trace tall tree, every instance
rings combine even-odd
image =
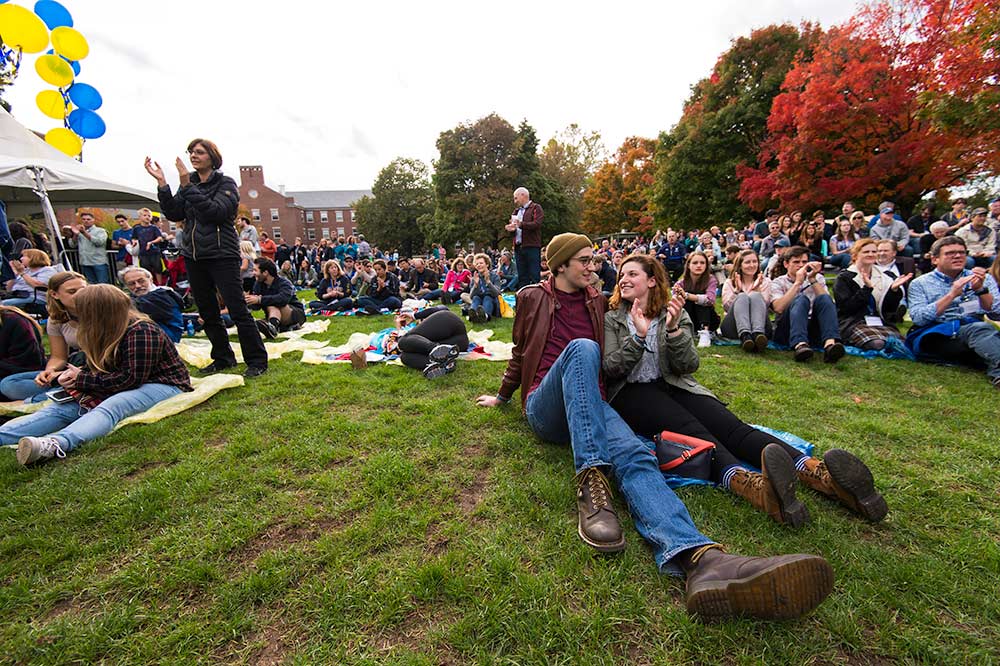
[[[597,235],[616,232],[623,229],[642,232],[652,230],[652,216],[650,212],[650,201],[655,170],[654,156],[656,147],[656,140],[639,137],[629,137],[620,146],[612,159],[598,169],[590,186],[585,192],[583,198],[582,226],[586,232]]]
[[[996,21],[991,0],[888,0],[870,5],[845,26],[830,29],[821,39],[810,62],[799,60],[788,74],[768,120],[768,135],[755,165],[740,168],[741,200],[758,209],[777,203],[785,207],[830,206],[848,198],[872,206],[887,198],[908,209],[927,192],[973,181],[1000,168],[1000,135],[995,127],[957,122],[951,108],[972,108],[997,94],[998,57],[992,46],[997,36],[984,35],[983,26]]]
[[[658,226],[688,227],[703,226],[707,220],[721,223],[727,221],[742,222],[749,217],[749,209],[739,199],[739,182],[736,176],[736,166],[745,162],[756,163],[759,148],[767,133],[767,121],[773,99],[780,91],[781,85],[796,56],[807,57],[815,39],[816,27],[805,23],[801,29],[786,25],[773,25],[753,31],[749,36],[733,40],[731,48],[719,57],[710,76],[694,85],[679,122],[668,132],[662,133],[659,139],[654,197],[654,213]]]
[[[567,204],[567,227],[579,227],[582,208],[583,193],[591,182],[595,172],[608,158],[607,151],[602,142],[600,132],[585,132],[576,124],[572,124],[548,141],[539,155],[540,171],[565,197]]]
[[[399,157],[395,159],[380,171],[372,187],[372,197],[365,196],[354,204],[359,229],[365,233],[371,242],[385,249],[398,248],[404,256],[409,256],[426,245],[421,225],[426,223],[434,211],[433,198],[428,167],[419,160]]]
[[[566,204],[565,199],[558,190],[539,170],[536,132],[525,120],[517,130],[500,116],[492,114],[470,124],[463,124],[441,133],[436,144],[440,154],[432,180],[436,203],[433,218],[423,226],[428,240],[448,244],[470,241],[497,248],[503,242],[509,242],[510,234],[503,229],[513,208],[512,193],[517,186],[528,187],[533,200],[544,207],[543,239],[564,228]]]

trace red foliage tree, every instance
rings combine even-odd
[[[652,216],[649,206],[655,171],[654,155],[656,148],[656,140],[639,137],[628,137],[617,150],[613,159],[598,169],[583,197],[582,225],[585,231],[592,234],[612,233],[623,229],[641,232],[652,231]]]
[[[912,204],[929,191],[962,183],[986,173],[996,173],[1000,164],[1000,146],[995,129],[965,122],[954,122],[954,113],[943,112],[983,103],[983,95],[996,90],[997,55],[989,43],[997,37],[981,27],[984,11],[997,0],[888,0],[871,5],[845,26],[831,29],[821,38],[810,61],[800,60],[789,72],[772,108],[757,165],[738,167],[741,200],[757,210],[775,204],[788,208],[831,205],[850,198],[871,205],[888,198],[904,206]]]

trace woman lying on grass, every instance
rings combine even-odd
[[[177,354],[176,348],[159,327],[147,317],[133,310],[128,296],[112,285],[91,285],[75,294],[75,307],[78,324],[77,337],[80,348],[86,355],[88,367],[80,368],[70,364],[58,376],[58,383],[71,397],[65,402],[47,405],[37,412],[14,419],[0,427],[0,443],[7,445],[18,442],[17,461],[23,465],[65,455],[84,442],[108,434],[124,418],[147,410],[156,404],[183,391],[192,391],[188,370]]]
[[[394,318],[395,327],[382,330],[372,335],[370,344],[378,351],[387,355],[399,354],[401,362],[407,366],[421,371],[426,378],[434,379],[454,371],[459,353],[467,349],[469,343],[464,322],[445,306],[435,306],[415,313],[412,308],[403,308]],[[415,318],[421,321],[415,325]]]
[[[622,264],[617,285],[605,317],[604,373],[608,379],[608,401],[637,435],[651,438],[665,430],[709,441],[716,445],[711,468],[711,480],[740,496],[778,522],[797,527],[808,520],[808,510],[795,495],[795,479],[840,502],[867,519],[879,522],[887,513],[886,503],[875,488],[871,473],[859,458],[838,448],[828,451],[822,460],[808,456],[780,440],[746,424],[690,375],[700,366],[692,338],[692,323],[684,308],[683,294],[672,295],[662,264],[647,255],[631,255]],[[760,468],[763,473],[754,472],[750,467]]]

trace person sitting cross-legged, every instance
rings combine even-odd
[[[350,281],[342,272],[338,263],[334,258],[323,263],[323,276],[316,290],[316,299],[309,303],[309,309],[314,312],[319,311],[341,311],[351,309],[354,305],[354,300],[350,297],[351,289]]]
[[[792,246],[782,253],[777,270],[781,274],[771,281],[772,294],[771,307],[776,314],[774,337],[776,343],[793,347],[795,361],[808,361],[813,354],[811,346],[822,344],[824,350],[824,361],[834,363],[845,355],[845,348],[841,342],[836,307],[828,292],[820,262],[808,262],[809,250],[800,246]]]
[[[275,339],[280,331],[301,327],[306,319],[303,305],[297,296],[293,284],[279,275],[274,262],[265,258],[259,257],[254,260],[255,282],[252,293],[245,295],[247,305],[252,309],[264,308],[265,318],[256,320],[257,327],[263,335],[269,339]]]
[[[906,338],[906,345],[920,357],[963,363],[985,362],[988,377],[995,388],[1000,389],[1000,331],[984,319],[985,315],[994,311],[1000,301],[1000,291],[994,278],[983,268],[964,269],[967,256],[966,243],[958,236],[946,236],[935,241],[930,250],[931,260],[936,270],[923,275],[911,282],[909,293],[909,309],[913,324]]]
[[[398,277],[388,272],[386,262],[380,258],[372,263],[372,276],[368,282],[368,286],[365,295],[357,299],[357,305],[367,313],[374,315],[385,309],[392,311],[399,309],[402,304],[400,297],[400,287]]]
[[[499,298],[501,291],[500,279],[496,272],[490,271],[490,262],[488,256],[484,254],[476,254],[473,263],[474,271],[471,279],[469,291],[470,301],[469,318],[472,323],[484,323],[500,316]]]
[[[69,401],[47,405],[37,412],[16,418],[0,426],[0,445],[18,444],[16,456],[19,463],[25,465],[57,457],[62,458],[82,443],[110,433],[122,419],[147,410],[160,402],[181,392],[192,390],[189,374],[174,345],[157,325],[133,309],[129,297],[116,287],[102,284],[84,287],[74,297],[79,344],[87,359],[86,368],[70,364],[58,374],[58,383],[70,395]]]
[[[614,475],[635,519],[636,529],[652,545],[656,564],[661,571],[687,575],[686,608],[703,619],[742,614],[769,619],[798,617],[816,607],[832,591],[833,569],[821,556],[802,554],[750,559],[725,552],[697,529],[682,502],[665,483],[653,454],[603,398],[601,372],[606,300],[590,286],[593,255],[592,242],[584,235],[566,233],[555,236],[545,251],[552,275],[547,281],[519,290],[513,330],[514,348],[497,395],[480,395],[476,404],[494,408],[508,403],[520,386],[522,407],[533,431],[544,440],[571,444],[576,474],[578,522],[577,531],[585,543],[602,552],[617,552],[624,548],[624,535],[612,502],[606,472]]]
[[[892,337],[902,340],[902,336],[894,324],[903,296],[902,287],[913,277],[910,273],[894,278],[877,268],[877,246],[885,241],[866,238],[857,241],[851,248],[853,263],[838,275],[834,288],[842,339],[848,344],[864,350],[881,350],[885,348],[887,340]]]

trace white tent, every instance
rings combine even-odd
[[[55,249],[59,241],[59,233],[52,204],[62,207],[90,206],[95,207],[107,207],[146,206],[158,200],[154,193],[117,184],[51,146],[19,123],[5,110],[0,107],[0,199],[6,203],[9,215],[22,214],[26,204],[36,210],[39,205],[44,213]]]

